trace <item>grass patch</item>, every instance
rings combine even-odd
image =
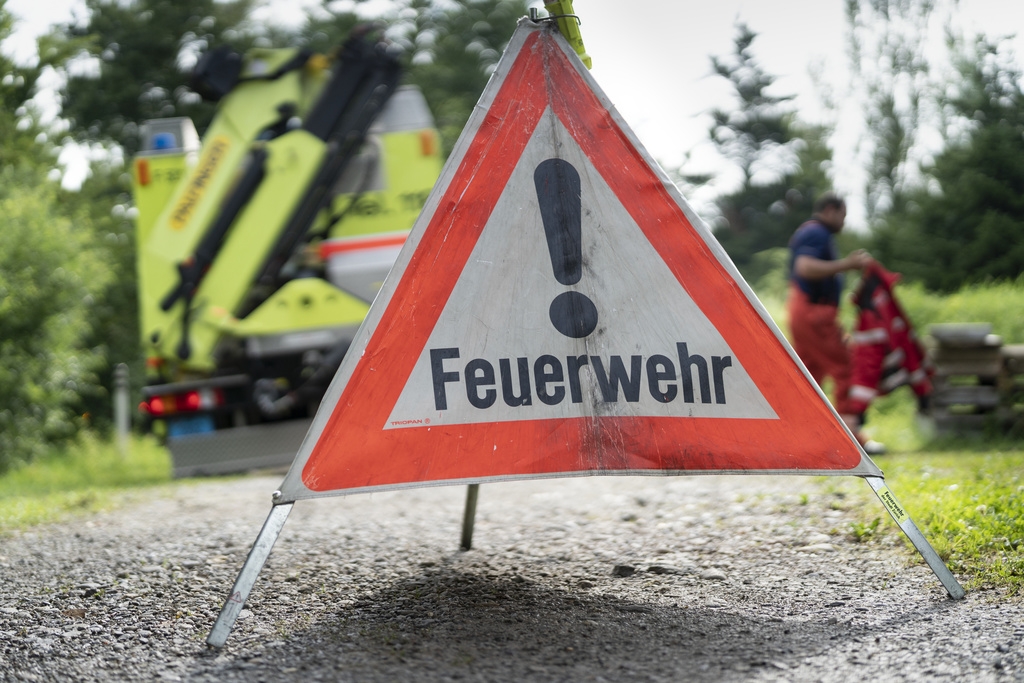
[[[1024,590],[1024,452],[1019,447],[1014,450],[993,449],[976,452],[962,450],[957,452],[902,454],[878,459],[886,474],[886,482],[941,557],[954,572],[967,576],[966,589],[1004,587],[1013,595]],[[860,507],[867,519],[879,515],[882,507],[878,504]],[[851,534],[866,530],[872,522],[863,521],[852,524]],[[894,524],[887,524],[884,533],[900,533]],[[907,548],[916,554],[908,540]],[[866,486],[867,498],[872,496]]]
[[[964,583],[967,589],[1004,588],[1012,595],[1024,594],[1024,441],[982,434],[938,438],[916,414],[916,405],[910,389],[904,388],[874,403],[867,416],[870,435],[886,444],[892,454],[873,458],[884,472],[887,485],[953,572],[968,577]],[[845,496],[859,516],[846,531],[852,540],[869,543],[880,535],[897,534],[904,539],[908,553],[917,558],[917,552],[890,519],[869,488],[857,480],[824,479],[826,490]]]
[[[868,421],[873,437],[886,443],[892,454],[874,458],[884,472],[886,483],[951,570],[968,577],[964,586],[969,589],[1006,588],[1012,596],[1024,592],[1024,441],[981,435],[935,438],[916,417],[914,401],[909,391],[903,389],[872,406]],[[826,479],[825,488],[862,503],[853,507],[860,517],[846,530],[852,540],[869,542],[880,534],[902,534],[867,487],[857,480]],[[918,554],[904,537],[908,553]]]
[[[167,482],[171,479],[170,454],[151,437],[132,437],[123,456],[116,445],[88,434],[67,451],[55,452],[32,463],[15,468],[0,477],[0,533],[62,519],[71,515],[108,509],[124,498],[127,489]]]

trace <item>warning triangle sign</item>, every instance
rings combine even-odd
[[[852,437],[714,238],[638,141],[555,29],[524,20],[517,30],[400,255],[335,378],[281,488],[283,502],[346,491],[446,483],[592,474],[674,474],[725,472],[881,475]]]
[[[552,24],[522,20],[397,261],[333,381],[206,643],[222,647],[296,500],[339,493],[460,482],[468,484],[461,546],[470,549],[478,483],[494,480],[598,474],[791,473],[862,475],[954,599],[965,596],[961,586],[884,484],[879,470],[858,445],[716,241],[632,134]]]

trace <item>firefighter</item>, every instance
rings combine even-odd
[[[869,455],[885,453],[885,446],[867,438],[861,432],[863,418],[850,399],[852,364],[838,317],[844,272],[863,269],[875,261],[865,250],[857,250],[840,259],[834,237],[844,228],[846,213],[845,200],[828,191],[815,202],[813,216],[795,231],[789,242],[790,254],[789,270],[790,284],[787,305],[792,341],[795,350],[819,386],[829,376],[834,384],[834,407]]]

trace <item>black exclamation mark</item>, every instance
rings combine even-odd
[[[555,278],[561,284],[568,286],[578,284],[582,275],[582,229],[580,176],[574,167],[564,160],[553,158],[541,162],[535,170],[534,176],[540,211]],[[567,291],[557,296],[550,305],[549,316],[554,327],[563,335],[574,338],[584,338],[596,329],[598,318],[597,307],[586,295],[575,291]]]

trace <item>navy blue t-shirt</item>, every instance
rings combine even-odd
[[[790,278],[809,298],[812,303],[821,304],[838,305],[843,284],[842,274],[838,274],[819,280],[808,280],[797,275],[793,269],[797,256],[806,255],[817,259],[829,261],[838,260],[838,253],[832,233],[827,227],[814,219],[801,225],[794,233],[789,242],[790,252],[790,260],[789,264]]]

